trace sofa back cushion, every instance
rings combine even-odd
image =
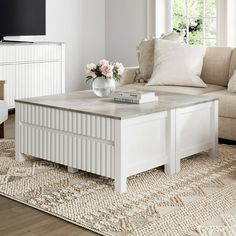
[[[232,77],[236,69],[236,49],[233,49],[231,59],[229,73],[229,79]]]
[[[231,60],[232,50],[233,52],[232,48],[226,47],[208,47],[204,58],[203,66],[202,70],[201,77],[205,83],[209,84],[213,84],[223,86],[227,86],[229,79],[229,72]],[[236,51],[235,54],[235,62],[234,66],[236,67]]]

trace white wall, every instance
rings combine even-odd
[[[50,41],[65,42],[66,46],[66,91],[72,91],[86,88],[84,73],[84,67],[86,63],[95,62],[105,57],[105,0],[47,0],[47,36],[29,37],[19,37],[14,39],[41,41]]]
[[[11,37],[11,39],[15,39],[37,41],[50,41],[65,42],[66,46],[66,91],[72,91],[87,88],[84,76],[84,68],[85,64],[92,62],[96,63],[99,59],[106,58],[112,62],[120,61],[126,66],[130,66],[137,65],[136,45],[147,36],[147,0],[47,0],[47,35],[34,37]]]
[[[106,55],[107,59],[113,62],[118,61],[122,62],[125,66],[132,66],[137,65],[136,47],[140,41],[146,37],[147,33],[147,0],[106,0]]]

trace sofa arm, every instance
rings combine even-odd
[[[135,67],[126,67],[122,76],[122,78],[120,82],[120,86],[127,84],[131,84],[135,82],[134,81],[136,76],[137,70],[140,68],[137,66]]]

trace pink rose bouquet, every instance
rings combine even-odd
[[[115,62],[117,63],[111,63],[108,61],[104,59],[103,59],[96,65],[93,63],[87,64],[85,68],[86,78],[88,79],[85,81],[93,80],[98,77],[103,77],[107,79],[111,79],[112,77],[115,81],[119,81],[121,78],[124,71],[124,67],[121,63]]]

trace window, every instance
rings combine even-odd
[[[216,45],[217,41],[217,0],[172,0],[172,25],[174,30],[179,31],[185,30],[186,34],[185,41],[190,44],[202,44],[208,46],[212,46]]]

